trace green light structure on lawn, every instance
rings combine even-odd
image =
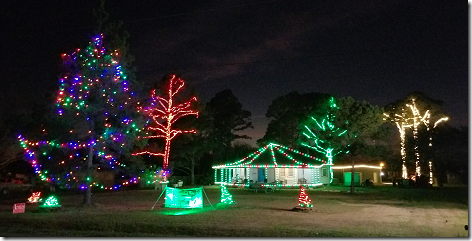
[[[203,189],[202,187],[189,189],[182,189],[166,187],[165,192],[166,192],[165,201],[165,208],[203,208],[203,202],[202,193]]]
[[[222,184],[221,185],[221,189],[220,187],[221,193],[221,201],[219,202],[224,203],[230,205],[235,203],[232,198],[232,194],[230,194],[226,187]]]
[[[42,205],[39,207],[46,208],[52,208],[61,207],[61,205],[59,205],[59,203],[56,197],[55,196],[51,196],[47,198],[43,205]]]
[[[305,146],[318,152],[325,155],[327,159],[327,165],[329,166],[330,174],[330,183],[332,183],[333,177],[332,164],[333,166],[333,157],[343,152],[343,149],[340,145],[339,147],[334,144],[332,140],[334,138],[340,137],[345,134],[346,134],[347,130],[340,129],[334,125],[334,121],[336,117],[331,111],[340,108],[335,104],[335,100],[332,96],[329,102],[329,109],[327,114],[325,118],[319,120],[313,117],[309,117],[312,121],[303,126],[305,131],[302,132],[303,136],[307,137],[309,141],[302,141],[301,145]]]

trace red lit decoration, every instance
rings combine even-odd
[[[41,201],[40,196],[41,196],[41,192],[33,192],[31,196],[28,199],[28,203],[36,203]]]
[[[135,155],[148,154],[150,155],[163,156],[164,159],[163,164],[163,170],[167,169],[169,161],[170,145],[171,140],[177,135],[183,133],[196,133],[196,130],[182,130],[172,129],[172,125],[181,117],[189,115],[197,115],[198,119],[198,111],[191,110],[191,105],[192,101],[197,101],[197,97],[193,97],[188,101],[174,106],[173,99],[176,94],[184,87],[185,83],[182,79],[172,75],[169,81],[167,92],[167,99],[160,96],[156,96],[156,91],[155,89],[151,92],[152,104],[142,110],[154,120],[155,126],[148,126],[146,129],[158,132],[154,135],[146,136],[144,138],[165,138],[165,148],[163,153],[156,153],[148,151],[144,151],[132,154]]]
[[[310,200],[308,195],[306,194],[304,186],[300,185],[300,189],[299,200],[299,206],[303,208],[310,208],[314,206],[311,204],[311,200]]]

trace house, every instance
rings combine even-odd
[[[311,187],[330,183],[330,168],[324,160],[275,143],[270,143],[244,158],[238,161],[221,165],[213,166],[215,184],[223,183],[230,186],[245,186],[251,183],[263,183],[267,185],[276,185],[280,187],[298,187],[301,183]]]
[[[275,185],[280,188],[298,187],[301,184],[311,187],[326,185],[332,183],[334,177],[337,182],[348,180],[350,185],[350,179],[344,177],[351,171],[351,166],[331,166],[327,165],[325,160],[319,158],[279,144],[271,143],[254,152],[244,158],[234,162],[220,165],[213,166],[214,172],[214,180],[215,184],[224,184],[228,186],[239,187],[244,187],[253,183],[261,183],[266,186],[270,186]],[[360,183],[366,178],[373,179],[374,183],[381,182],[380,175],[381,166],[355,165],[355,177],[358,177],[357,181]]]

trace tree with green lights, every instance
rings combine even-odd
[[[350,97],[337,99],[331,98],[324,107],[321,108],[304,122],[303,121],[301,127],[302,138],[300,138],[302,145],[314,150],[325,155],[328,165],[332,165],[334,156],[348,153],[351,157],[353,168],[355,158],[352,156],[362,155],[366,155],[367,146],[372,145],[371,141],[379,132],[379,126],[383,123],[382,116],[383,109],[370,104],[365,101],[357,101]],[[353,193],[353,180],[351,180],[351,190]],[[354,168],[351,172],[354,173]]]
[[[333,165],[333,158],[338,154],[347,152],[347,146],[340,142],[342,136],[347,134],[347,130],[336,126],[335,123],[337,117],[335,114],[339,108],[336,103],[334,96],[328,100],[327,110],[324,115],[312,116],[307,120],[301,124],[302,135],[300,139],[300,144],[316,151],[324,155],[327,160],[327,164],[330,168],[330,183],[332,182],[333,174],[331,166]]]

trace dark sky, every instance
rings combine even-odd
[[[150,85],[159,80],[170,71],[178,71],[186,81],[197,89],[201,101],[206,102],[219,91],[230,88],[246,110],[251,111],[255,129],[248,133],[256,140],[264,135],[268,121],[264,113],[275,98],[294,90],[302,93],[311,91],[329,93],[339,97],[348,96],[382,106],[403,98],[410,92],[421,91],[430,97],[444,102],[444,109],[455,126],[468,125],[468,5],[463,1],[391,1],[311,1],[270,0],[266,1],[132,1],[115,0],[106,2],[106,9],[114,19],[124,20],[124,28],[130,32],[130,52],[135,56],[138,80]],[[1,1],[1,55],[0,110],[7,112],[24,110],[36,104],[46,104],[46,96],[58,87],[60,53],[70,53],[73,49],[85,47],[93,34],[95,21],[92,16],[94,1],[13,1]]]

